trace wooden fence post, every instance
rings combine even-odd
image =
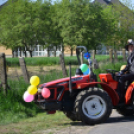
[[[26,83],[29,83],[29,76],[26,66],[25,61],[23,57],[19,57],[19,61],[21,68],[24,79]]]
[[[123,61],[126,61],[126,50],[124,49],[122,49]]]
[[[110,49],[109,50],[110,62],[113,63],[113,51],[114,50]]]
[[[60,59],[60,63],[62,68],[63,76],[66,77],[67,77],[67,71],[65,65],[64,58],[63,54],[61,54],[59,55]]]
[[[0,79],[1,83],[0,88],[1,86],[4,94],[7,94],[7,79],[6,66],[5,54],[3,53],[1,53],[0,56]]]

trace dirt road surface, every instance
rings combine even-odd
[[[113,111],[110,117],[105,123],[92,126],[88,126],[83,124],[84,123],[78,122],[72,122],[69,127],[60,129],[60,131],[58,128],[54,129],[41,130],[37,132],[33,132],[35,133],[42,134],[134,134],[134,116],[125,117],[120,115],[114,110]]]

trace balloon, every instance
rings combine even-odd
[[[86,64],[82,64],[80,67],[80,68],[82,71],[83,72],[87,71],[88,67],[88,65]]]
[[[36,94],[38,90],[36,86],[32,85],[28,87],[28,93],[32,95]]]
[[[84,75],[86,75],[90,74],[90,69],[88,67],[87,71],[83,72]]]
[[[37,86],[40,82],[40,80],[38,76],[33,76],[30,78],[30,82],[32,86],[33,85]]]
[[[34,100],[34,96],[29,94],[27,91],[26,91],[23,96],[24,101],[27,102],[32,102]]]
[[[41,93],[44,98],[46,98],[50,97],[50,90],[47,88],[43,88]]]

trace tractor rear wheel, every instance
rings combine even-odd
[[[130,106],[126,107],[118,108],[116,109],[118,113],[124,116],[132,116],[134,113],[134,109]]]
[[[112,104],[111,99],[107,93],[103,90],[99,88],[89,88],[88,90],[84,90],[79,93],[76,98],[75,105],[76,117],[83,122],[87,124],[93,125],[96,124],[104,122],[107,118],[108,119],[111,113],[112,109]]]
[[[134,115],[134,92],[131,99],[131,102],[129,106],[127,106],[121,107],[116,109],[118,113],[124,116],[130,116]]]
[[[68,112],[70,111],[66,112],[68,111],[64,112],[64,113],[67,117],[73,121],[77,121],[76,116],[72,111]]]

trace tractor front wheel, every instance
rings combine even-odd
[[[112,110],[112,104],[111,99],[107,93],[103,90],[99,88],[89,88],[88,90],[84,90],[79,93],[76,98],[75,105],[75,109],[77,118],[83,122],[87,124],[93,125],[96,124],[103,122],[108,118],[109,118],[110,115]]]

